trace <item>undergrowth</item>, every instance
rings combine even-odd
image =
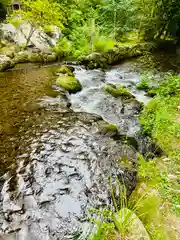
[[[156,91],[156,95],[145,107],[140,117],[140,121],[143,127],[144,133],[150,136],[157,141],[158,145],[162,148],[164,152],[167,156],[160,166],[166,168],[168,175],[170,179],[169,184],[166,188],[161,188],[162,197],[167,200],[172,207],[176,214],[180,216],[180,186],[178,180],[180,177],[180,169],[179,165],[180,159],[180,99],[180,76],[174,76],[170,75],[168,78],[163,80],[159,87]]]
[[[161,148],[168,154],[171,153],[180,154],[180,114],[179,110],[180,102],[180,77],[175,77],[171,76],[165,81],[164,81],[156,91],[156,96],[145,106],[144,110],[141,115],[140,120],[143,127],[144,133],[145,133],[153,137],[158,143]]]

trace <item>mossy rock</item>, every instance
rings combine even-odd
[[[17,53],[14,59],[14,62],[17,63],[25,63],[29,61],[28,58],[29,54],[26,50],[25,52],[21,51],[22,52]]]
[[[43,56],[44,60],[44,62],[49,63],[54,62],[58,59],[57,58],[56,54],[52,54],[48,55],[45,55]]]
[[[100,130],[103,134],[108,134],[113,135],[118,133],[118,130],[116,125],[114,124],[109,124],[109,123],[102,120],[103,121],[98,121],[98,126]]]
[[[40,62],[40,63],[44,62],[44,59],[42,55],[38,53],[31,53],[30,55],[29,53],[28,60],[30,62]]]
[[[69,66],[65,65],[62,65],[57,71],[57,73],[69,75],[67,76],[74,76],[73,72],[75,71],[74,67]]]
[[[110,94],[115,97],[124,97],[126,99],[130,99],[135,98],[124,85],[118,85],[108,84],[104,87],[104,91]]]
[[[73,76],[61,75],[63,76],[59,76],[56,81],[57,85],[58,85],[66,90],[70,93],[76,93],[80,91],[81,91],[82,87],[79,81]]]

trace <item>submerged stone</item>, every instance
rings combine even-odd
[[[80,83],[76,78],[72,76],[62,75],[63,76],[59,76],[56,81],[57,85],[58,85],[66,90],[70,93],[76,93],[80,91],[81,91],[82,87]]]

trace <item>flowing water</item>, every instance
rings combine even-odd
[[[140,127],[137,119],[140,111],[140,105],[137,101],[125,102],[119,98],[115,98],[103,91],[105,83],[121,83],[128,87],[137,100],[144,103],[149,101],[144,92],[136,90],[135,86],[139,79],[139,74],[131,70],[131,61],[107,70],[87,70],[82,66],[75,66],[75,75],[80,81],[83,87],[82,91],[73,95],[68,95],[55,85],[55,73],[58,65],[39,68],[35,68],[30,65],[23,69],[19,69],[0,74],[0,176],[0,191],[0,239],[26,240],[43,239],[58,239],[62,240],[69,239],[74,233],[78,233],[87,228],[87,216],[89,207],[103,207],[112,204],[109,187],[109,179],[112,175],[112,181],[116,184],[117,178],[127,186],[129,193],[136,185],[136,169],[137,151],[144,153],[154,150],[155,146],[149,140],[139,133]],[[119,133],[106,133],[101,126],[104,121],[117,125]],[[121,163],[120,159],[124,156],[131,161],[128,165]]]

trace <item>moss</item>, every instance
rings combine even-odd
[[[106,127],[106,131],[109,132],[118,132],[117,126],[114,124],[110,124]]]
[[[62,65],[57,71],[57,73],[65,74],[69,76],[74,76],[73,71],[74,73],[74,68],[70,66]]]
[[[41,62],[39,63],[44,62],[44,59],[42,55],[37,53],[31,53],[28,57],[28,61],[31,62]]]
[[[157,94],[157,90],[155,89],[151,89],[147,92],[147,96],[151,97],[155,97]]]
[[[110,94],[115,97],[125,97],[126,99],[130,99],[134,98],[134,97],[124,85],[116,85],[108,84],[104,87],[104,91]]]
[[[143,79],[141,79],[143,80],[139,82],[136,86],[137,89],[147,91],[149,90],[149,85],[147,81]]]
[[[59,76],[56,81],[57,85],[58,85],[66,90],[70,93],[75,93],[79,91],[81,91],[82,87],[80,83],[74,76],[69,76],[65,75],[63,76]]]
[[[110,124],[107,122],[103,121],[99,121],[98,124],[100,131],[105,134],[110,133],[114,133],[112,134],[116,133],[114,134],[118,133],[118,130],[116,125],[114,124]]]
[[[179,139],[180,133],[180,126],[179,122],[180,114],[178,108],[180,104],[180,96],[179,77],[175,76],[171,77],[157,89],[158,95],[153,98],[145,107],[140,117],[140,123],[142,124],[144,133],[153,137],[164,151],[165,153],[170,154],[174,153],[179,155],[180,151],[179,149],[180,143]]]
[[[16,63],[24,63],[28,62],[28,52],[20,52],[15,56],[14,61]]]
[[[49,63],[54,62],[58,59],[57,58],[56,54],[51,54],[49,55],[45,55],[44,58],[44,62]]]

